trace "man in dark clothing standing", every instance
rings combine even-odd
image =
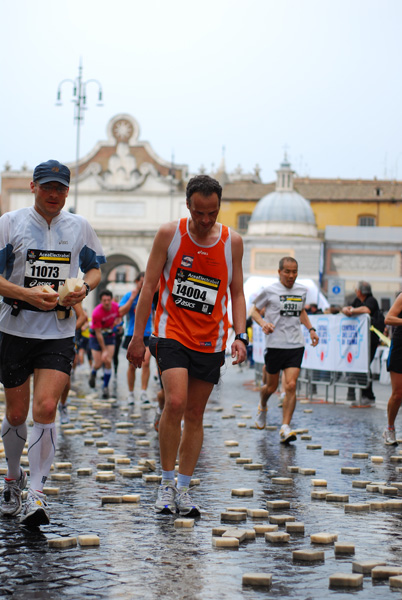
[[[365,313],[370,315],[372,323],[376,321],[380,312],[380,309],[377,301],[372,294],[371,285],[365,281],[361,281],[357,283],[356,296],[351,305],[343,308],[342,311],[348,317],[354,316]],[[375,397],[372,388],[372,384],[371,380],[369,384],[364,390],[363,388],[361,405],[369,405],[375,402]],[[369,365],[372,362],[379,342],[378,336],[372,331],[370,334],[370,348]],[[348,400],[354,400],[354,388],[348,388]]]

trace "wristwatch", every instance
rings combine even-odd
[[[84,280],[84,285],[86,288],[86,298],[88,295],[91,290],[90,285],[86,282]]]
[[[235,336],[235,340],[241,340],[247,347],[249,344],[249,338],[247,334],[248,333],[240,333]]]
[[[312,326],[309,330],[309,332],[313,331],[316,332],[316,329],[313,327]]]

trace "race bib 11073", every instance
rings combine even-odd
[[[71,253],[60,251],[46,251],[34,249],[29,249],[27,253],[25,269],[24,287],[30,288],[31,287],[47,285],[53,285],[56,292],[60,283],[61,284],[69,277],[70,273]]]

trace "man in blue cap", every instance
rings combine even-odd
[[[0,295],[4,296],[0,308],[0,379],[4,387],[6,399],[6,411],[1,430],[8,470],[0,497],[0,513],[12,517],[21,513],[20,522],[30,528],[49,523],[48,505],[43,490],[55,454],[56,444],[55,418],[58,400],[69,378],[74,355],[75,313],[69,309],[82,301],[101,279],[100,265],[106,261],[100,243],[90,224],[82,217],[63,210],[69,190],[70,174],[68,167],[55,160],[50,160],[36,166],[30,187],[34,197],[34,206],[6,213],[0,219]],[[29,435],[28,454],[30,470],[30,483],[26,504],[22,508],[21,493],[27,482],[27,477],[20,465],[20,459],[27,437],[26,421],[30,402],[30,377],[34,374],[34,387],[32,407],[33,427]],[[84,284],[81,289],[68,295],[63,301],[64,307],[58,305],[58,288],[68,278],[77,277],[79,268],[84,274]],[[65,318],[60,318],[60,310],[65,310]]]

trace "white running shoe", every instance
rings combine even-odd
[[[399,444],[396,440],[396,433],[394,429],[392,430],[388,429],[388,427],[386,427],[383,432],[383,434],[384,444],[390,446],[395,446]]]
[[[143,405],[150,404],[150,402],[146,391],[144,389],[141,393],[140,398],[140,400]]]
[[[22,490],[26,487],[27,479],[26,473],[21,468],[21,474],[19,480],[4,480],[4,486],[1,492],[0,509],[1,514],[8,516],[17,516],[21,511],[22,506],[21,495]]]
[[[48,511],[48,505],[46,501],[46,497],[43,493],[29,489],[27,500],[23,508],[20,518],[20,523],[28,527],[37,527],[41,525],[46,525],[50,523]]]
[[[285,424],[283,425],[282,425],[279,433],[280,437],[280,442],[283,443],[288,443],[297,439],[297,436],[295,432],[290,429],[289,425]]]
[[[260,403],[259,403],[255,420],[255,425],[257,429],[262,430],[265,428],[266,424],[267,413],[268,407],[263,408]]]
[[[164,481],[159,487],[157,500],[155,504],[155,512],[162,514],[172,514],[176,512],[176,506],[175,501],[177,490],[174,484],[174,481]]]
[[[199,506],[193,503],[189,493],[189,488],[184,487],[179,489],[175,499],[176,505],[177,510],[181,516],[192,517],[197,517],[201,516],[201,512]]]
[[[134,405],[135,401],[134,391],[129,391],[127,398],[127,404],[131,406]]]
[[[68,409],[66,404],[62,405],[64,404],[59,403],[58,408],[60,416],[60,424],[66,424],[70,423],[70,418],[68,413]]]

